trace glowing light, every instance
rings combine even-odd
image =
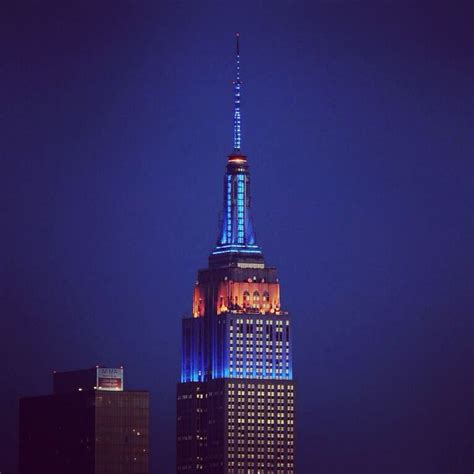
[[[256,245],[252,245],[248,244],[247,245],[229,244],[223,244],[225,245],[220,245],[215,249],[223,249],[230,248],[228,249],[235,248],[251,248],[258,249],[260,248]]]
[[[243,248],[241,249],[230,249],[219,251],[213,251],[212,254],[214,255],[226,253],[241,253],[256,254],[260,254],[262,253],[261,250],[247,250]]]
[[[240,102],[240,91],[241,87],[240,72],[240,60],[239,33],[236,36],[236,79],[234,82],[234,107],[233,130],[233,142],[234,150],[240,150],[241,146],[241,125]]]

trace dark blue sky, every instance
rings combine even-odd
[[[205,266],[217,233],[225,161],[231,145],[234,32],[241,31],[243,147],[251,162],[254,224],[268,262],[279,267],[283,304],[292,313],[298,387],[297,474],[369,473],[386,474],[472,472],[472,377],[473,251],[472,244],[473,16],[472,2],[234,2],[115,2],[30,2],[0,7],[1,230],[0,235],[0,347],[3,353],[0,386],[0,472],[16,473],[18,397],[50,392],[52,370],[89,367],[96,364],[125,365],[126,386],[151,390],[153,473],[171,474],[174,468],[175,384],[179,377],[180,317],[189,311],[196,270]]]

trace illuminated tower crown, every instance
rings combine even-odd
[[[211,253],[210,266],[218,266],[235,263],[239,260],[254,261],[263,261],[262,249],[256,244],[256,238],[253,228],[250,210],[250,176],[247,158],[241,151],[241,115],[240,111],[241,99],[240,60],[239,35],[237,32],[236,41],[236,78],[233,83],[234,87],[233,143],[233,151],[228,158],[224,180],[224,206],[221,223],[220,232],[215,250]]]

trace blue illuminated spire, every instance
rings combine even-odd
[[[224,205],[220,230],[216,246],[211,255],[232,254],[239,257],[256,258],[263,258],[261,248],[257,245],[252,223],[250,209],[250,174],[246,156],[241,151],[241,130],[240,97],[241,82],[240,75],[240,64],[239,33],[236,33],[236,79],[234,83],[233,151],[228,159],[224,181]]]
[[[241,91],[240,68],[240,51],[239,42],[240,34],[236,32],[236,79],[233,83],[234,85],[234,106],[233,129],[233,144],[234,152],[240,152],[241,146],[241,125],[240,102]]]

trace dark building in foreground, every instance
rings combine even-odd
[[[123,368],[98,368],[54,374],[54,390],[52,395],[24,398],[20,399],[20,431],[19,474],[149,474],[149,393],[144,391],[123,391]]]
[[[208,268],[199,270],[194,292],[192,314],[182,320],[182,354],[181,381],[177,387],[177,473],[248,474],[294,474],[295,455],[294,450],[294,405],[295,389],[293,380],[291,319],[280,303],[280,287],[276,269],[266,265],[261,248],[257,244],[250,216],[250,175],[246,156],[241,152],[239,47],[237,35],[237,77],[234,83],[234,150],[228,158],[224,180],[224,208],[217,244],[209,259]]]

